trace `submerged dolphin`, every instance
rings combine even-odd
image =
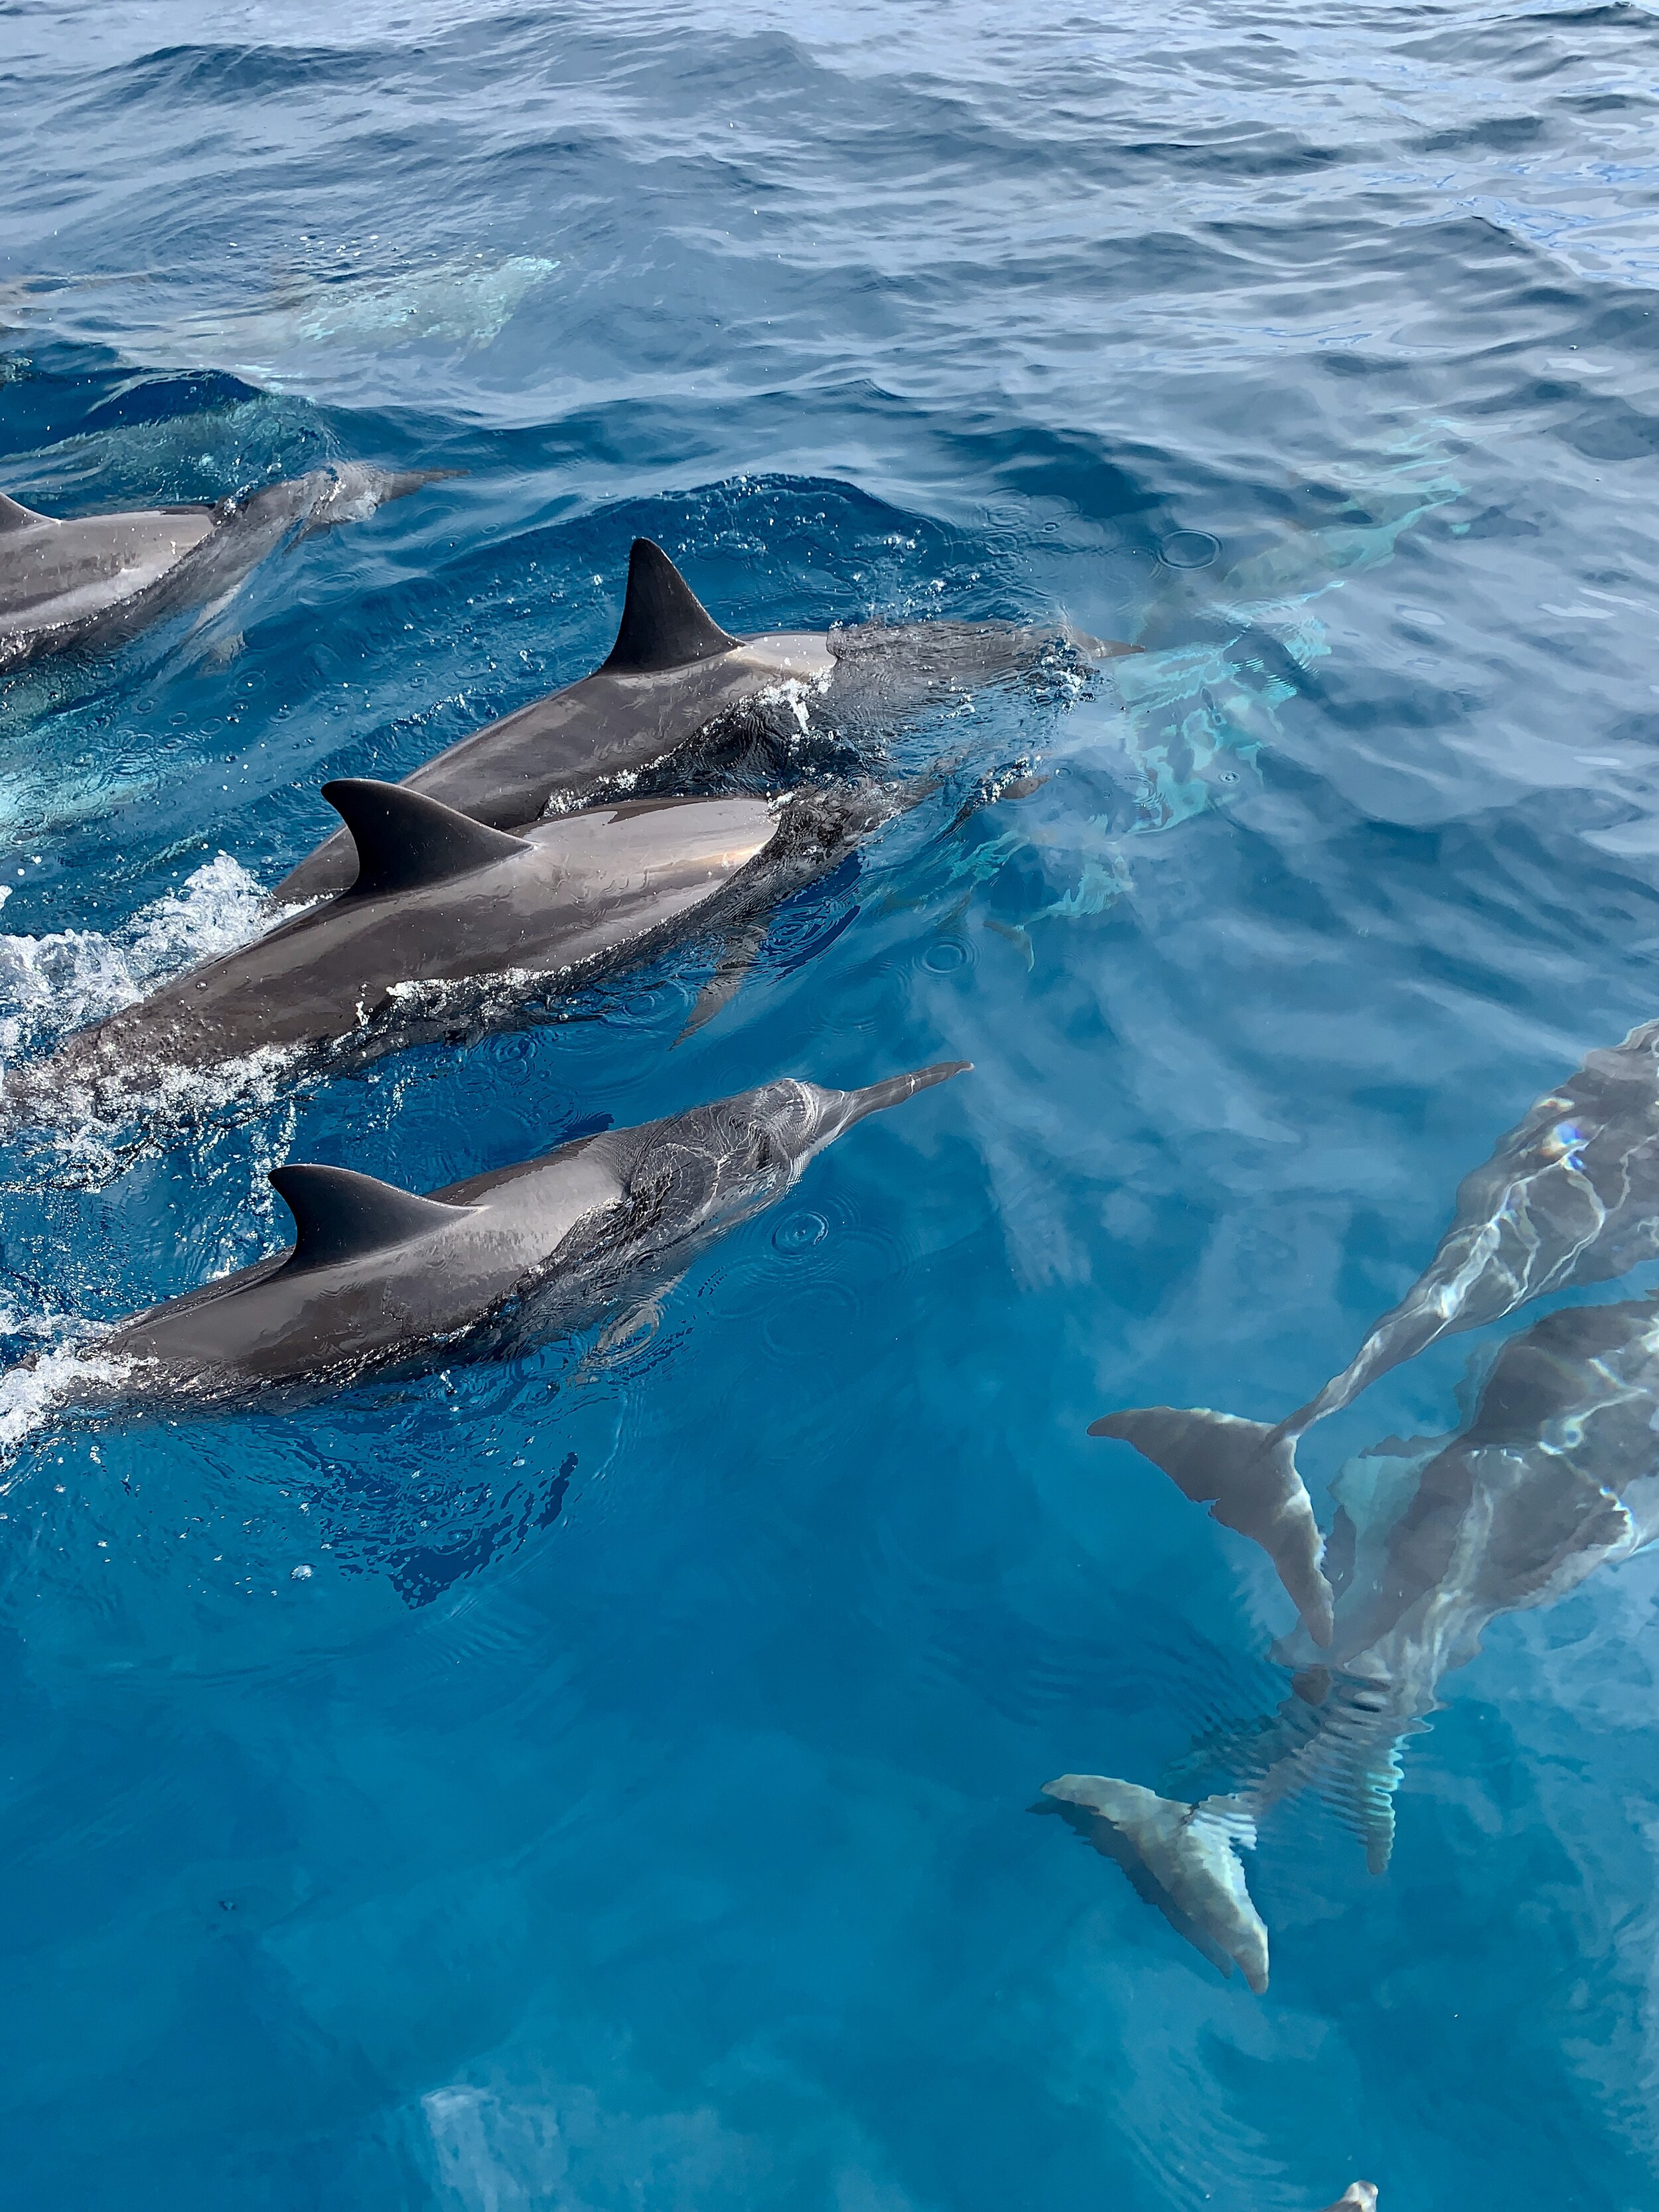
[[[1325,2209],[1325,2212],[1376,2212],[1380,2195],[1375,2185],[1358,2179],[1348,2187],[1336,2202]]]
[[[1098,1851],[1121,1864],[1136,1887],[1162,1911],[1176,1929],[1229,1975],[1237,1962],[1253,1992],[1263,1994],[1268,1984],[1268,1952],[1266,1929],[1248,1893],[1237,1848],[1255,1846],[1255,1826],[1218,1798],[1201,1807],[1176,1803],[1135,1784],[1101,1776],[1066,1775],[1043,1785],[1043,1793]]]
[[[1139,1407],[1094,1422],[1088,1433],[1130,1441],[1196,1502],[1214,1502],[1214,1516],[1262,1543],[1316,1641],[1329,1641],[1332,1595],[1322,1570],[1320,1534],[1294,1458],[1295,1440],[1315,1422],[1347,1406],[1370,1382],[1444,1336],[1498,1319],[1545,1293],[1613,1279],[1659,1253],[1659,1021],[1635,1027],[1618,1047],[1595,1050],[1569,1080],[1540,1098],[1457,1190],[1454,1218],[1424,1273],[1399,1304],[1373,1326],[1352,1360],[1305,1405],[1273,1425],[1202,1408]]]
[[[754,757],[769,781],[786,769],[810,728],[833,733],[853,725],[885,722],[1035,667],[1059,644],[1097,659],[1134,648],[1081,637],[1062,627],[938,621],[733,637],[712,619],[665,552],[642,538],[633,543],[623,612],[612,652],[595,672],[479,730],[414,771],[404,783],[500,830],[518,829],[541,817],[550,806],[630,788],[647,769],[684,788],[687,775]],[[337,832],[276,886],[277,899],[295,902],[342,888],[350,880],[350,850]]]
[[[857,1121],[963,1071],[969,1063],[952,1061],[845,1092],[788,1079],[650,1123],[579,1138],[538,1158],[478,1175],[422,1197],[345,1169],[307,1164],[278,1168],[270,1178],[295,1216],[295,1243],[284,1251],[138,1316],[91,1346],[100,1366],[122,1362],[121,1395],[149,1401],[217,1402],[281,1388],[340,1389],[368,1372],[510,1352],[590,1327],[643,1279],[678,1273],[700,1245],[778,1200],[817,1153]]]
[[[1349,1465],[1332,1486],[1340,1507],[1328,1552],[1339,1591],[1328,1650],[1293,1636],[1275,1655],[1297,1667],[1292,1693],[1273,1721],[1237,1733],[1223,1755],[1234,1786],[1195,1803],[1164,1798],[1101,1777],[1064,1777],[1049,1792],[1099,1809],[1133,1852],[1203,1932],[1216,1937],[1240,1914],[1219,1850],[1223,1835],[1253,1840],[1257,1823],[1278,1803],[1307,1789],[1322,1796],[1364,1844],[1372,1871],[1382,1872],[1392,1853],[1400,1746],[1437,1708],[1441,1677],[1476,1656],[1486,1626],[1499,1613],[1544,1606],[1573,1589],[1597,1568],[1628,1558],[1659,1536],[1659,1301],[1647,1300],[1568,1310],[1549,1316],[1502,1347],[1466,1427],[1435,1449],[1389,1447]]]
[[[45,516],[0,495],[0,675],[43,655],[76,647],[103,648],[118,644],[161,617],[221,599],[286,538],[363,519],[380,507],[453,471],[390,471],[353,462],[324,468],[213,504],[185,505],[60,519]]]
[[[491,1028],[516,1018],[528,1000],[567,994],[691,934],[750,928],[773,900],[844,856],[858,833],[892,810],[891,799],[856,793],[799,793],[779,805],[743,796],[631,802],[557,817],[510,836],[401,787],[343,780],[324,789],[347,825],[358,860],[351,887],[69,1039],[47,1060],[18,1070],[9,1086],[15,1103],[48,1103],[65,1085],[122,1097],[174,1071],[218,1066],[272,1050],[298,1058],[325,1049],[333,1065],[353,1065],[414,1042]]]

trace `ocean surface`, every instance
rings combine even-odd
[[[738,996],[676,1048],[703,972],[671,961],[595,1016],[401,1059],[147,1143],[89,1125],[0,1152],[0,2203],[21,2212],[991,2212],[1080,2203],[1124,2212],[1315,2212],[1363,2174],[1388,2212],[1640,2212],[1659,2203],[1659,1560],[1638,1556],[1550,1607],[1501,1617],[1402,1753],[1395,1858],[1384,1876],[1311,1796],[1263,1824],[1247,1875],[1273,1942],[1267,1994],[1225,1978],[1039,1797],[1066,1771],[1165,1784],[1196,1738],[1275,1711],[1292,1610],[1264,1555],[1088,1421],[1120,1406],[1206,1404],[1270,1421],[1310,1397],[1429,1259],[1462,1178],[1548,1086],[1659,1007],[1659,18],[1642,4],[1008,6],[476,4],[0,3],[0,489],[54,513],[215,497],[337,459],[464,473],[267,562],[228,603],[95,664],[43,660],[0,687],[0,1060],[9,1066],[259,924],[261,894],[323,834],[327,775],[400,775],[471,728],[586,672],[609,649],[632,536],[658,538],[731,630],[938,615],[1057,620],[1144,649],[1067,688],[997,693],[909,744],[951,752],[954,780],[784,913]],[[612,1334],[281,1412],[149,1422],[77,1409],[63,1388],[81,1334],[282,1243],[267,1170],[288,1158],[342,1162],[422,1189],[788,1073],[848,1085],[950,1056],[975,1073],[860,1128]],[[1409,1362],[1309,1437],[1300,1456],[1322,1520],[1339,1469],[1383,1438],[1453,1430],[1482,1362],[1537,1309]],[[1024,763],[1018,796],[963,805],[963,786]]]

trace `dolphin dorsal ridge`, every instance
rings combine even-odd
[[[292,1164],[270,1171],[269,1180],[294,1215],[297,1238],[286,1267],[290,1273],[325,1267],[399,1245],[477,1210],[422,1196],[351,1170],[313,1164]]]
[[[738,641],[709,617],[670,557],[651,540],[637,538],[631,547],[625,604],[617,640],[602,668],[611,674],[647,674],[692,664],[730,650]]]
[[[340,814],[357,850],[359,871],[348,895],[386,895],[442,882],[532,848],[527,841],[498,831],[440,802],[402,787],[366,779],[337,779],[321,787],[321,796]]]
[[[0,535],[32,528],[49,519],[26,507],[4,495],[0,495]]]

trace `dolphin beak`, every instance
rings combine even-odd
[[[833,1109],[825,1116],[826,1125],[835,1115],[833,1133],[826,1127],[823,1136],[836,1135],[869,1115],[906,1101],[922,1090],[944,1082],[971,1069],[973,1063],[964,1060],[938,1063],[853,1091],[837,1094],[838,1115]]]

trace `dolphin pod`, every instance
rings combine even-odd
[[[1301,1625],[1273,1654],[1293,1670],[1291,1693],[1269,1719],[1206,1740],[1182,1765],[1188,1787],[1206,1774],[1223,1785],[1210,1795],[1167,1798],[1110,1777],[1066,1775],[1045,1791],[1204,1954],[1265,1988],[1267,1943],[1237,1858],[1276,1805],[1310,1790],[1362,1843],[1372,1873],[1384,1872],[1392,1853],[1401,1746],[1429,1723],[1443,1676],[1475,1657],[1486,1625],[1500,1614],[1547,1605],[1659,1538],[1659,1299],[1558,1310],[1501,1346],[1466,1424],[1451,1437],[1382,1445],[1346,1466],[1330,1486],[1337,1511],[1322,1540],[1292,1453],[1296,1435],[1437,1337],[1503,1316],[1545,1293],[1609,1280],[1659,1253],[1659,1022],[1642,1024],[1540,1100],[1459,1188],[1453,1222],[1421,1278],[1370,1333],[1351,1365],[1277,1428],[1202,1409],[1144,1408],[1096,1421],[1089,1433],[1129,1440],[1218,1520],[1261,1545],[1299,1608]]]
[[[75,647],[107,650],[166,617],[219,601],[287,538],[366,518],[379,507],[452,473],[447,471],[388,471],[362,463],[348,462],[269,484],[234,500],[61,519],[43,515],[0,495],[0,676],[37,658]]]
[[[1316,1643],[1330,1642],[1332,1593],[1322,1568],[1319,1532],[1294,1456],[1296,1441],[1315,1422],[1347,1406],[1370,1382],[1443,1337],[1498,1320],[1547,1293],[1615,1279],[1659,1252],[1659,1021],[1636,1026],[1619,1046],[1591,1052],[1581,1070],[1539,1099],[1457,1190],[1453,1218],[1425,1271],[1398,1304],[1375,1323],[1352,1361],[1305,1405],[1273,1425],[1204,1408],[1142,1407],[1103,1417],[1089,1434],[1131,1442],[1195,1502],[1212,1502],[1215,1518],[1254,1538],[1267,1551]]]
[[[788,1079],[645,1125],[581,1136],[539,1158],[477,1175],[422,1196],[343,1168],[297,1163],[273,1170],[270,1179],[295,1218],[295,1241],[283,1251],[131,1318],[95,1344],[98,1364],[120,1363],[122,1395],[145,1404],[208,1405],[271,1391],[337,1389],[370,1372],[514,1351],[592,1325],[647,1279],[681,1272],[696,1249],[784,1195],[811,1159],[855,1123],[964,1071],[967,1062],[941,1063],[848,1092]]]
[[[928,708],[1030,671],[1058,647],[1096,660],[1132,651],[1128,646],[1087,638],[1066,627],[934,621],[907,624],[864,623],[831,630],[732,636],[707,613],[669,556],[650,539],[636,538],[631,549],[623,612],[612,650],[596,672],[476,732],[411,773],[404,784],[497,829],[514,830],[539,818],[552,806],[635,790],[642,775],[676,793],[745,763],[768,783],[795,769],[805,732],[834,738],[851,728],[888,727]],[[351,879],[350,847],[336,832],[276,885],[275,897],[290,903],[345,888]]]

